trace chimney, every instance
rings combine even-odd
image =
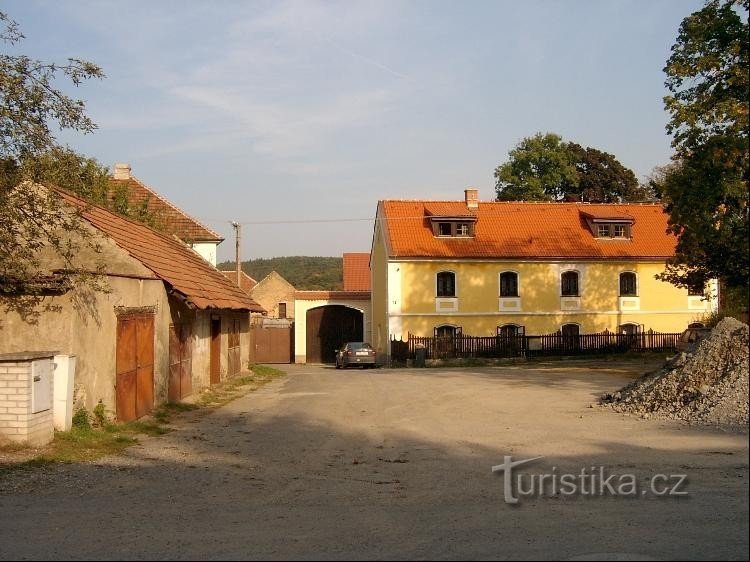
[[[479,203],[479,190],[476,188],[468,188],[464,190],[465,196],[465,203],[468,209],[473,211],[478,209]]]
[[[126,163],[116,163],[114,166],[114,180],[127,180],[131,178],[131,166]]]

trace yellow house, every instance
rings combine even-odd
[[[664,270],[665,261],[674,253],[676,238],[667,232],[667,216],[660,204],[610,204],[510,202],[479,202],[477,189],[466,189],[463,201],[421,201],[385,200],[378,203],[371,255],[372,287],[372,344],[379,352],[389,354],[389,339],[406,339],[408,335],[423,336],[461,334],[468,336],[567,334],[584,334],[604,331],[634,333],[643,331],[678,332],[694,322],[700,322],[718,301],[716,282],[695,291],[677,288],[654,277]]]

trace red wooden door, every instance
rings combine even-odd
[[[239,374],[241,370],[241,357],[240,334],[241,321],[238,319],[230,319],[230,330],[228,336],[228,375],[233,376]]]
[[[191,328],[190,324],[177,324],[170,326],[169,343],[169,373],[168,398],[170,402],[178,401],[188,396],[192,393],[192,370],[191,365],[192,361],[190,340],[191,334]]]
[[[153,386],[154,356],[154,316],[150,314],[126,315],[118,317],[116,352],[116,407],[118,420],[125,422],[139,418],[150,412],[153,407],[154,390]]]
[[[210,384],[216,384],[220,382],[220,368],[221,346],[221,319],[211,319],[211,336],[210,359]]]

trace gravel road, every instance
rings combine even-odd
[[[186,412],[168,435],[143,440],[123,455],[88,464],[63,466],[0,477],[0,559],[510,559],[748,559],[748,434],[685,426],[677,422],[640,419],[590,406],[602,393],[617,389],[651,366],[636,362],[559,362],[474,369],[337,370],[318,366],[288,366],[289,375],[206,415]],[[655,474],[687,474],[686,496],[589,497],[548,494],[521,498],[516,506],[505,502],[503,475],[491,472],[509,454],[516,460],[544,456],[528,466],[528,474],[579,472],[585,468],[607,466],[608,473],[633,474],[643,486]]]

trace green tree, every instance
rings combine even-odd
[[[584,147],[574,142],[564,142],[560,136],[552,133],[540,134],[525,138],[509,153],[509,160],[495,169],[497,199],[501,201],[525,200],[538,201],[558,201],[568,198],[584,201],[600,202],[641,201],[654,198],[653,191],[640,185],[634,173],[610,154],[591,147]]]
[[[679,237],[676,254],[660,277],[678,286],[699,286],[712,278],[721,278],[730,288],[739,287],[747,293],[750,272],[748,244],[748,193],[750,177],[748,106],[750,102],[748,13],[750,0],[709,0],[703,8],[684,19],[664,70],[667,76],[665,84],[671,93],[663,99],[670,117],[666,130],[673,136],[674,157],[672,165],[658,179],[656,186],[661,191],[670,214],[670,230]]]
[[[560,136],[552,133],[538,134],[523,139],[509,153],[509,160],[495,169],[497,201],[512,201],[516,200],[539,201],[559,200],[563,198],[567,186],[577,185],[578,177],[571,152]]]
[[[17,180],[27,178],[34,179],[43,166],[44,155],[61,149],[52,131],[54,127],[88,133],[93,132],[96,126],[86,114],[83,101],[67,96],[57,85],[57,79],[61,77],[77,86],[87,79],[103,77],[101,69],[93,63],[77,59],[69,59],[63,64],[50,63],[33,59],[26,56],[1,53],[0,59],[0,190],[0,291],[12,292],[34,276],[39,253],[45,247],[51,246],[71,264],[76,250],[67,234],[73,232],[86,233],[76,213],[62,212],[57,198],[46,190],[36,189],[28,184],[19,184]],[[0,43],[13,45],[23,39],[17,24],[4,13],[0,11]]]
[[[611,203],[625,201],[642,201],[654,199],[654,193],[646,187],[640,185],[633,171],[623,165],[611,154],[589,147],[585,148],[576,143],[567,143],[567,148],[571,152],[577,174],[577,183],[565,186],[565,195],[575,194],[582,201]]]

